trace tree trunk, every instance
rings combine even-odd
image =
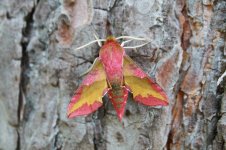
[[[66,150],[76,149],[83,150],[144,150],[151,149],[155,150],[166,149],[197,149],[220,150],[226,149],[226,84],[225,80],[217,87],[217,80],[224,73],[226,66],[226,2],[221,0],[144,0],[31,0],[0,0],[0,56],[1,60],[0,73],[0,149],[9,150],[61,149]],[[169,106],[163,107],[149,107],[134,102],[131,94],[128,100],[124,117],[121,123],[118,121],[115,110],[106,97],[103,98],[104,104],[97,112],[85,117],[78,117],[74,119],[67,119],[66,113],[68,104],[72,95],[83,79],[81,75],[91,66],[94,60],[98,55],[99,48],[97,43],[80,50],[74,49],[96,39],[93,35],[95,30],[100,38],[105,38],[110,34],[117,37],[123,35],[148,38],[151,42],[139,49],[126,49],[127,54],[166,91],[170,102]],[[130,42],[129,46],[138,44]]]

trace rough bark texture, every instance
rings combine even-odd
[[[226,149],[226,84],[225,80],[217,87],[217,80],[226,68],[226,1],[220,0],[111,0],[0,0],[0,7],[0,122],[0,149],[9,150],[61,149],[66,150],[76,149],[83,150],[113,150],[182,149],[197,149],[220,150]],[[135,103],[130,96],[126,108],[125,116],[121,124],[117,119],[116,114],[111,104],[104,98],[105,105],[95,113],[86,117],[79,117],[68,121],[66,115],[66,108],[70,98],[82,79],[80,75],[88,69],[98,55],[98,46],[95,44],[79,51],[73,49],[94,40],[93,31],[95,30],[101,38],[105,38],[111,32],[114,36],[129,35],[139,37],[145,37],[152,40],[149,44],[137,50],[127,50],[127,54],[133,58],[144,70],[160,84],[167,93],[171,104],[163,108],[159,107],[151,108]]]

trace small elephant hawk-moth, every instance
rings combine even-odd
[[[165,93],[160,86],[151,79],[137,64],[125,53],[125,49],[117,42],[117,39],[110,35],[106,40],[104,44],[100,49],[99,53],[99,57],[95,59],[94,63],[91,69],[85,77],[81,84],[76,91],[69,104],[67,112],[68,118],[71,118],[82,115],[87,115],[97,110],[103,104],[102,97],[107,94],[115,109],[118,117],[121,122],[123,116],[128,96],[128,92],[132,92],[134,100],[148,106],[157,106],[159,105],[164,106],[168,105],[168,99]]]

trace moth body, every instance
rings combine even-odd
[[[109,85],[109,90],[108,95],[115,109],[120,120],[122,119],[124,112],[128,96],[128,92],[124,85],[123,80],[123,59],[125,52],[125,51],[113,37],[109,37],[111,38],[108,38],[104,45],[100,50],[99,55],[100,61],[102,62],[106,75],[107,81]]]

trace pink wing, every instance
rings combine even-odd
[[[100,61],[99,58],[97,58],[94,63],[93,67],[86,77],[85,78],[79,88],[77,89],[68,106],[68,118],[71,118],[82,115],[87,115],[95,111],[101,106],[102,106],[102,97],[107,93],[108,89],[107,83],[106,81],[106,77],[103,66]]]
[[[161,87],[154,82],[134,63],[130,57],[126,56],[124,56],[124,62],[123,69],[124,81],[126,86],[133,94],[134,99],[139,102],[143,104],[151,106],[162,105],[168,105],[168,101],[167,97],[165,93],[161,88]]]

